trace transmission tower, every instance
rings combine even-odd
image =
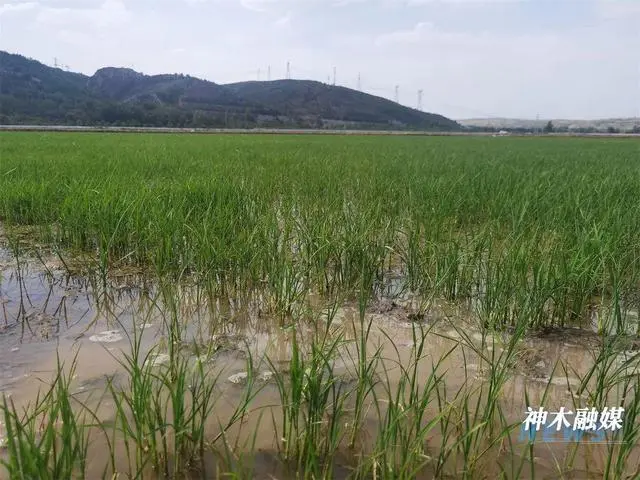
[[[334,65],[333,70],[333,84],[335,87],[336,83],[336,68]]]
[[[357,85],[357,90],[361,91],[361,76],[359,72],[358,76]]]
[[[395,88],[395,102],[398,103],[399,103],[399,85],[396,85]]]
[[[291,62],[287,61],[286,72],[286,78],[289,79],[291,78],[290,71],[290,63]]]
[[[59,62],[57,57],[54,57],[54,67],[57,68],[59,68],[68,71],[70,67],[67,65]]]
[[[271,79],[271,68],[269,64],[267,72],[267,80],[270,81]]]
[[[423,91],[424,90],[420,89],[417,94],[417,109],[421,111],[422,111],[422,97]]]

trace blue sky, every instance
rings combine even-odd
[[[259,78],[265,80],[270,66],[272,79],[286,76],[286,63],[290,60],[292,77],[327,81],[336,66],[338,84],[355,88],[360,74],[362,90],[392,99],[397,84],[401,104],[416,107],[418,89],[423,89],[423,109],[456,118],[503,116],[533,118],[593,118],[640,116],[640,0],[45,0],[35,1],[0,0],[0,49],[22,54],[52,65],[55,57],[75,71],[91,74],[102,66],[129,66],[145,73],[183,72],[221,83]]]

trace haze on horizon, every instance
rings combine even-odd
[[[418,88],[423,90],[423,110],[458,119],[476,117],[551,118],[587,119],[640,116],[640,0],[196,0],[51,0],[29,1],[0,1],[0,49],[18,53],[52,65],[55,58],[73,70],[90,75],[103,66],[126,66],[148,74],[184,73],[221,83],[258,79],[266,80],[269,65],[272,79],[285,78],[287,61],[291,61],[291,78],[333,82],[333,67],[337,67],[337,84],[357,89],[360,74],[362,91],[393,99],[398,84],[400,103],[415,108]]]

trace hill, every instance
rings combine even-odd
[[[251,102],[263,105],[275,110],[284,111],[284,115],[289,115],[310,120],[323,119],[327,123],[368,124],[385,124],[398,127],[408,126],[428,130],[457,130],[460,126],[443,116],[424,112],[405,107],[392,101],[340,86],[334,86],[307,80],[278,80],[266,82],[255,81],[230,84],[226,86],[243,98]]]
[[[104,67],[89,76],[50,67],[23,56],[0,51],[0,124],[37,124],[185,127],[216,127],[239,128],[267,127],[326,128],[358,128],[457,131],[461,125],[443,116],[411,109],[385,99],[343,87],[303,80],[280,80],[264,82],[246,82],[223,85],[182,74],[147,75],[127,68]]]
[[[552,122],[555,131],[562,132],[607,133],[640,133],[640,117],[634,118],[616,118],[589,120],[561,119],[541,119],[537,120],[527,119],[505,118],[474,118],[461,120],[457,121],[463,126],[469,128],[501,130],[499,129],[515,130],[542,131],[549,121]]]

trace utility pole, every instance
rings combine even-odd
[[[422,111],[422,97],[423,91],[421,88],[418,92],[417,109],[421,111]]]
[[[395,88],[395,102],[398,103],[399,103],[399,85],[396,85]]]

